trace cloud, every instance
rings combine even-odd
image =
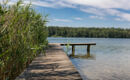
[[[113,20],[120,21],[126,21],[130,22],[130,14],[126,13],[121,13],[116,16],[118,17]]]
[[[76,8],[80,10],[81,11],[92,14],[96,15],[95,17],[93,16],[90,17],[93,18],[103,19],[104,16],[117,16],[119,18],[123,19],[127,21],[130,21],[128,17],[129,17],[129,14],[121,11],[116,9],[130,10],[130,5],[129,0],[43,0],[45,1],[41,0],[33,0],[32,4],[34,5],[46,7],[57,8],[61,7],[61,8],[63,7]]]
[[[45,7],[58,8],[66,7],[73,8],[77,8],[75,6],[64,1],[60,0],[59,1],[55,0],[43,0],[45,1],[41,0],[33,0],[32,3],[32,5],[40,6]]]
[[[76,18],[73,19],[77,20],[84,20],[82,18],[76,17]]]
[[[31,0],[33,4],[41,6],[52,7],[53,6],[58,8],[59,6],[66,7],[70,7],[74,8],[78,5],[87,7],[85,6],[87,6],[99,8],[109,9],[112,8],[118,8],[128,10],[130,10],[130,5],[129,0]],[[17,0],[10,0],[13,2],[19,1]],[[26,1],[31,1],[29,0],[23,0]]]
[[[57,8],[62,8],[66,7],[71,8],[75,8],[83,12],[95,15],[97,16],[93,17],[95,16],[90,16],[90,18],[99,18],[99,19],[106,16],[114,16],[118,18],[119,20],[119,18],[125,21],[130,21],[130,13],[127,13],[123,11],[122,10],[128,10],[129,12],[130,8],[130,4],[129,0],[32,0],[32,5],[40,6],[44,7]],[[17,1],[19,0],[11,0],[10,4],[12,4],[16,2]],[[24,0],[24,2],[25,4],[31,2],[28,0]],[[121,10],[119,10],[120,8]],[[116,18],[115,20],[117,20]],[[1,0],[0,1],[1,3]]]
[[[118,16],[123,20],[130,21],[130,14],[126,13],[123,13]]]
[[[114,20],[118,21],[122,21],[124,20],[120,18],[116,18]]]
[[[85,6],[92,6],[98,8],[106,8],[104,9],[113,8],[117,8],[126,9],[130,9],[130,5],[129,0],[63,0],[61,1],[66,1],[70,3],[71,4],[73,4]],[[127,5],[127,6],[126,7],[126,5]]]
[[[38,6],[47,7],[55,8],[55,4],[51,4],[46,2],[36,1],[38,2],[32,2],[32,5]]]
[[[108,16],[112,16],[119,17],[114,19],[114,20],[118,21],[130,21],[130,13],[126,13],[121,11],[119,11],[116,9],[103,9],[91,8],[87,8],[83,9],[82,7],[81,11],[83,11],[87,13],[90,13],[95,15],[97,16],[90,16],[90,18],[91,18],[95,19],[93,18],[98,19],[104,19],[104,17]],[[119,20],[119,19],[120,19],[121,20]]]
[[[98,15],[103,16],[105,15],[103,11],[102,13],[101,10],[94,8],[81,8],[80,10],[84,12],[94,14]]]
[[[62,22],[72,22],[72,20],[64,19],[54,19],[51,21]]]
[[[104,17],[100,16],[88,16],[92,19],[104,19]]]

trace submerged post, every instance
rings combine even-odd
[[[87,45],[87,57],[90,57],[90,45]]]
[[[75,56],[75,47],[76,46],[72,45],[72,56]]]

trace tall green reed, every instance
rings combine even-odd
[[[7,79],[11,80],[15,78],[19,73],[23,71],[23,70],[32,60],[36,55],[42,52],[43,52],[43,47],[47,46],[47,39],[48,33],[45,25],[46,25],[47,20],[45,15],[44,19],[40,14],[38,14],[32,9],[30,4],[29,4],[25,6],[21,6],[22,2],[21,0],[16,3],[16,4],[10,6],[6,4],[4,4],[0,5],[0,80],[7,80]]]

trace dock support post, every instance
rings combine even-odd
[[[72,56],[75,56],[75,47],[76,46],[72,45]]]
[[[90,57],[90,45],[88,45],[87,48],[87,57]]]

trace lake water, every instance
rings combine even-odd
[[[91,46],[91,54],[95,55],[95,58],[93,59],[87,59],[71,58],[72,63],[73,63],[80,73],[83,79],[86,80],[130,80],[130,39],[119,39],[101,38],[48,38],[48,41],[51,43],[83,43],[96,42],[96,46]],[[76,54],[86,55],[86,46],[77,46],[76,49]],[[67,51],[69,55],[71,52],[71,48],[70,46],[68,50],[66,47],[63,47],[65,51]]]

